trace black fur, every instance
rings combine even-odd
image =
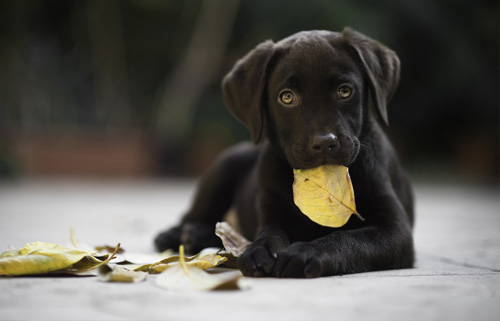
[[[199,189],[191,210],[184,216],[180,225],[159,235],[155,240],[158,249],[175,248],[182,242],[191,253],[208,246],[220,246],[220,242],[214,235],[214,225],[233,207],[236,211],[241,234],[255,241],[237,261],[241,270],[246,276],[313,277],[412,267],[414,262],[412,231],[413,221],[413,202],[410,184],[400,166],[393,148],[376,120],[377,116],[387,125],[387,103],[395,92],[399,79],[399,61],[395,53],[381,44],[346,27],[342,33],[323,31],[300,32],[277,43],[267,41],[259,45],[237,63],[223,81],[223,93],[227,106],[249,129],[255,143],[266,137],[260,145],[240,144],[225,152],[201,180]],[[357,210],[366,219],[362,221],[353,216],[344,227],[332,228],[323,227],[311,221],[294,205],[292,193],[293,168],[313,168],[324,164],[340,164],[348,167],[354,188]],[[285,91],[291,91],[295,97],[291,104],[280,102],[280,95]],[[339,92],[351,88],[351,96],[343,99]]]

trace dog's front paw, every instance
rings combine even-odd
[[[273,270],[278,253],[285,250],[287,243],[278,237],[267,237],[267,238],[258,240],[250,245],[242,255],[238,259],[238,267],[245,276],[255,277],[270,276]]]
[[[183,245],[186,253],[189,254],[195,254],[208,247],[222,247],[222,243],[219,237],[216,236],[215,231],[215,225],[196,222],[189,222],[172,228],[159,234],[155,239],[155,245],[157,250],[161,252],[170,249],[177,250],[181,244]]]
[[[181,230],[182,230],[181,226],[177,226],[160,233],[155,239],[154,242],[156,249],[160,252],[170,249],[174,249],[174,250],[178,249],[180,244]]]
[[[183,223],[180,239],[180,243],[184,246],[186,253],[193,255],[208,247],[217,247],[221,248],[223,247],[221,239],[215,234],[215,224],[209,224],[197,222]]]
[[[313,278],[322,276],[324,273],[324,263],[322,260],[321,256],[313,245],[303,242],[299,242],[291,245],[283,251],[278,254],[271,274],[276,277],[287,278]]]

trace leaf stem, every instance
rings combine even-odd
[[[184,246],[181,244],[179,247],[179,262],[181,266],[185,273],[189,276],[189,274],[185,260],[184,253]]]

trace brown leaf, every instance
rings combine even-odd
[[[248,246],[252,243],[237,232],[226,222],[218,222],[216,225],[216,229],[215,233],[221,239],[224,246],[227,251],[231,253],[234,257],[238,257],[245,251]]]

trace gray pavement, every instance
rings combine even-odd
[[[154,285],[155,277],[151,275],[144,283],[132,284],[101,283],[94,277],[38,277],[0,278],[0,320],[149,320],[153,319],[174,320],[472,320],[500,320],[500,199],[498,190],[462,186],[458,187],[432,184],[417,184],[417,220],[415,231],[417,266],[413,269],[366,273],[306,280],[249,279],[250,288],[242,291],[214,292],[175,292],[163,290]],[[188,205],[193,193],[194,181],[145,181],[43,180],[39,179],[0,183],[0,250],[12,245],[18,248],[29,242],[42,241],[64,244],[69,244],[69,229],[73,227],[79,240],[92,245],[120,243],[128,252],[149,253],[153,251],[152,238],[161,229],[176,222]]]

